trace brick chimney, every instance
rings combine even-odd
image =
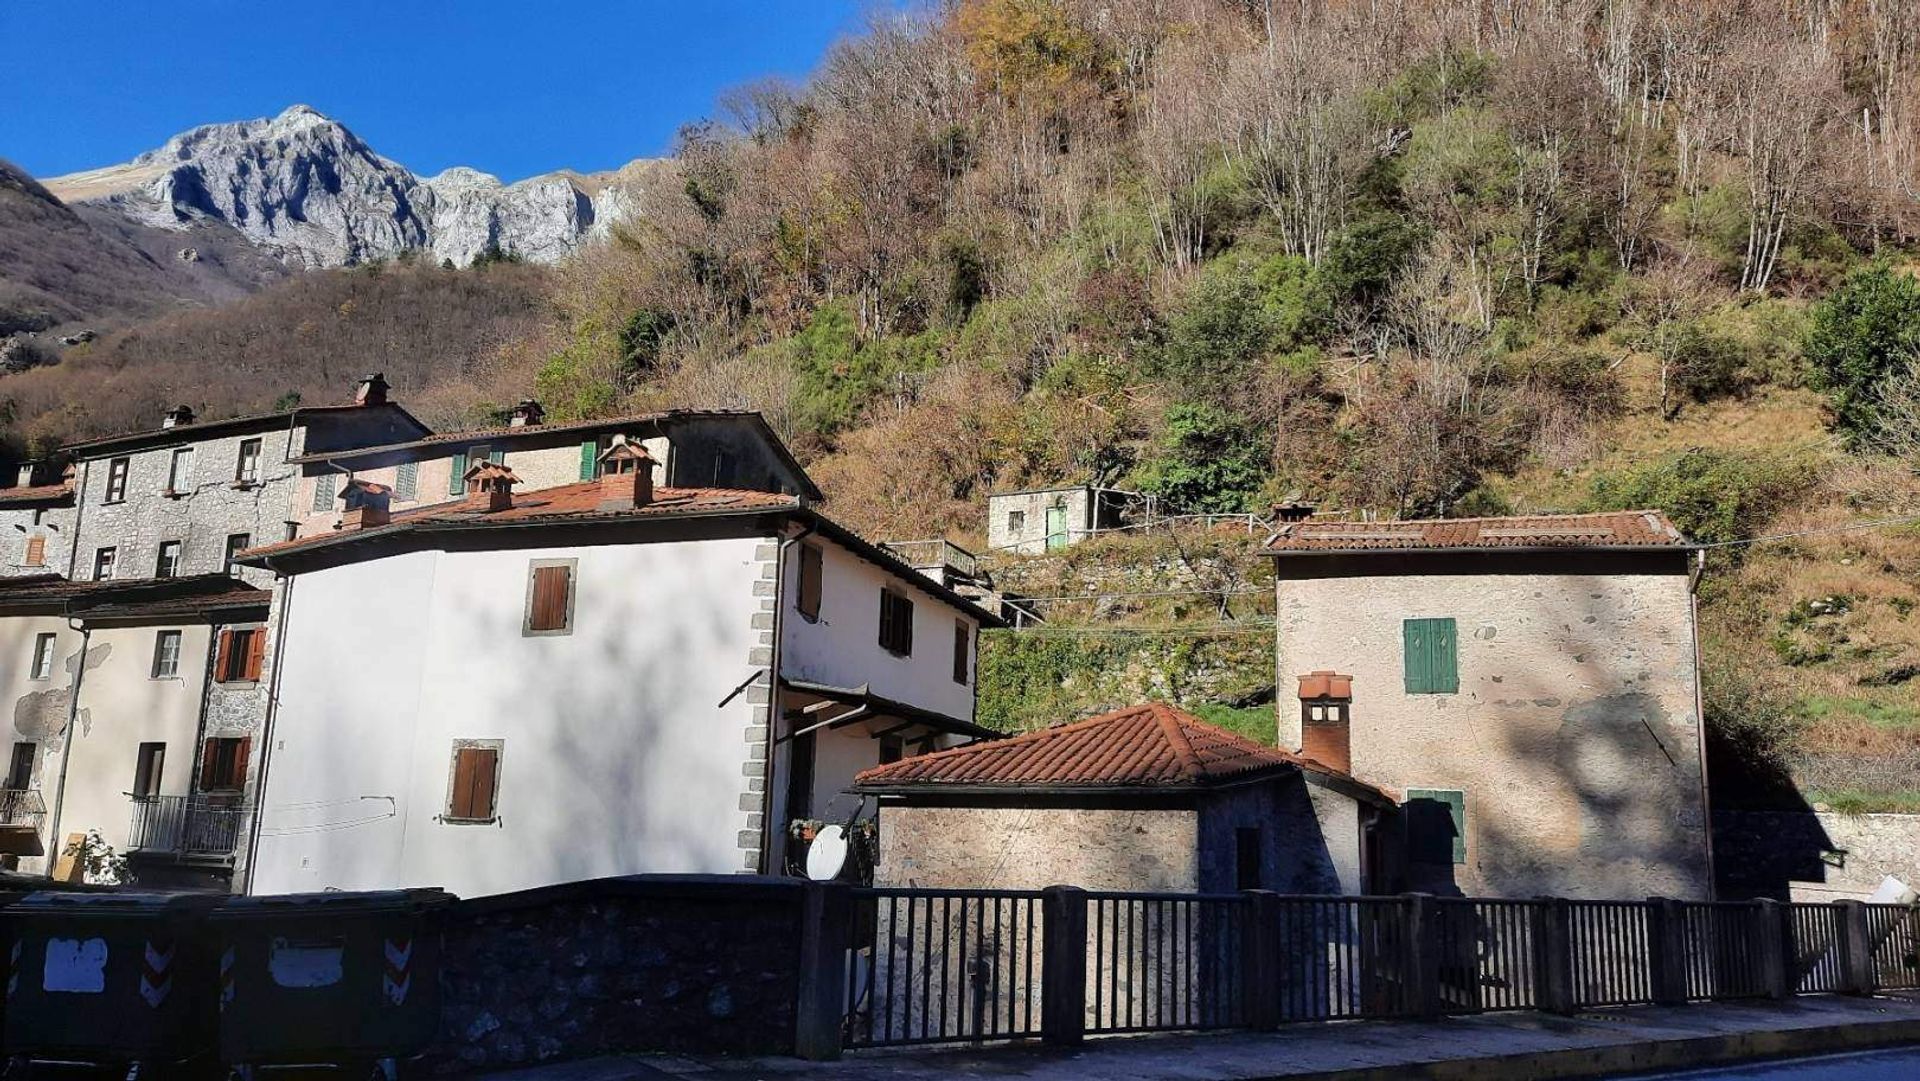
[[[601,498],[597,509],[607,511],[645,507],[653,501],[653,476],[655,461],[642,442],[630,438],[611,447],[599,457]]]
[[[509,426],[514,427],[538,426],[544,418],[544,409],[538,401],[533,399],[524,399],[515,406],[510,415]]]
[[[178,426],[193,424],[195,414],[191,407],[183,404],[167,410],[163,416],[162,429],[170,429]]]
[[[374,406],[387,404],[388,392],[390,388],[382,373],[372,373],[358,382],[353,404],[361,406]]]
[[[1296,490],[1290,493],[1280,502],[1273,505],[1274,518],[1279,522],[1286,523],[1302,521],[1312,516],[1317,508],[1315,503],[1305,500],[1302,492]]]
[[[388,524],[390,520],[391,489],[383,485],[355,478],[348,481],[342,493],[345,508],[341,518],[341,529],[369,528]]]
[[[1298,677],[1302,724],[1302,755],[1345,773],[1351,771],[1351,744],[1350,711],[1352,696],[1352,677],[1329,670],[1319,670]]]
[[[487,461],[482,461],[470,467],[464,475],[469,501],[485,500],[485,509],[489,512],[497,512],[513,507],[512,486],[521,481],[506,465]]]

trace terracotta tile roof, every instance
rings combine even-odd
[[[73,486],[69,481],[54,484],[0,489],[0,506],[15,504],[27,504],[49,502],[56,502],[73,496]]]
[[[394,513],[387,525],[329,532],[252,548],[240,554],[245,558],[280,555],[364,537],[385,535],[434,526],[479,525],[521,523],[666,518],[735,511],[798,509],[803,503],[798,497],[750,490],[656,487],[653,499],[644,506],[602,510],[603,489],[600,480],[514,493],[512,507],[490,512],[485,494]]]
[[[230,575],[216,573],[170,578],[74,581],[53,574],[0,579],[0,611],[59,611],[90,619],[119,618],[182,617],[235,608],[266,608],[271,600],[271,592],[251,586]]]
[[[861,772],[855,786],[871,790],[936,789],[943,786],[1013,790],[1138,789],[1143,790],[1196,789],[1293,768],[1346,779],[1346,775],[1308,758],[1246,739],[1166,704],[1155,701],[996,741],[980,742],[903,760]]]
[[[1282,525],[1265,545],[1274,553],[1557,548],[1682,548],[1689,542],[1663,513],[1654,509],[1583,514],[1395,521],[1308,520]]]

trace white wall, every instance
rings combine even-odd
[[[1309,781],[1305,786],[1318,824],[1320,837],[1339,883],[1339,893],[1356,896],[1363,892],[1363,854],[1362,805],[1353,798]]]
[[[606,875],[651,872],[732,872],[740,869],[750,729],[764,710],[743,694],[721,704],[751,673],[757,537],[708,541],[399,555],[297,576],[282,615],[287,634],[252,893],[439,885],[470,896]],[[504,740],[497,824],[444,824],[452,745],[456,739]],[[568,636],[525,637],[522,632],[529,561],[578,558],[574,629]]]
[[[72,676],[68,662],[76,660],[81,641],[80,632],[69,629],[65,618],[54,616],[0,616],[0,691],[9,723],[4,741],[0,739],[0,753],[8,756],[0,764],[10,760],[13,745],[21,740],[38,744],[38,760],[31,786],[40,792],[50,817],[58,778],[60,751],[63,746]],[[57,634],[54,668],[50,677],[42,681],[30,678],[36,637],[43,632]],[[22,858],[21,870],[44,871],[46,864],[43,858]],[[47,838],[48,821],[42,820],[41,837],[49,854],[55,847]]]

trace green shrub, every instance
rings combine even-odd
[[[886,337],[863,343],[858,340],[854,318],[846,301],[819,306],[809,323],[787,343],[795,370],[795,415],[802,429],[828,437],[853,425],[870,402],[903,374],[929,370],[940,363],[940,340],[934,331],[908,337]]]
[[[1662,510],[1692,539],[1708,543],[1735,541],[1755,537],[1765,523],[1818,482],[1818,468],[1804,457],[1745,455],[1735,452],[1695,448],[1594,477],[1585,506],[1589,510],[1654,508]]]
[[[1141,489],[1158,495],[1172,510],[1196,513],[1234,513],[1247,510],[1266,477],[1268,452],[1259,432],[1233,415],[1206,404],[1183,403],[1170,406],[1158,451],[1135,478]]]
[[[1829,393],[1835,426],[1855,449],[1870,443],[1877,434],[1879,420],[1878,401],[1884,382],[1920,351],[1920,283],[1881,264],[1849,275],[1835,292],[1815,307],[1804,349],[1819,382]]]

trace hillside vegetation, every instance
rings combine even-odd
[[[1914,678],[1920,659],[1920,529],[1900,524],[1745,546],[1753,538],[1920,514],[1920,292],[1907,268],[1920,217],[1920,11],[1910,5],[1802,0],[1601,0],[1467,4],[1441,0],[962,0],[878,21],[835,47],[807,84],[757,83],[728,95],[722,117],[689,126],[636,223],[556,271],[544,311],[507,300],[500,335],[541,324],[506,352],[420,338],[413,374],[449,412],[479,413],[532,389],[557,419],[669,404],[762,409],[802,453],[845,520],[879,536],[978,535],[986,491],[1074,478],[1142,489],[1188,511],[1245,511],[1298,489],[1330,511],[1420,516],[1658,505],[1713,549],[1702,594],[1715,739],[1759,767],[1796,763],[1805,784],[1849,807],[1916,804]],[[1130,663],[1083,640],[999,669],[1027,704],[984,707],[1006,724],[1038,723],[1154,684],[1086,678]],[[1124,633],[1217,616],[1091,610],[1055,623]],[[36,433],[62,426],[56,402],[8,376],[0,388]],[[265,349],[250,353],[264,382],[300,388]],[[1242,698],[1225,680],[1186,694],[1202,702]],[[230,323],[211,317],[191,334],[218,343]]]

